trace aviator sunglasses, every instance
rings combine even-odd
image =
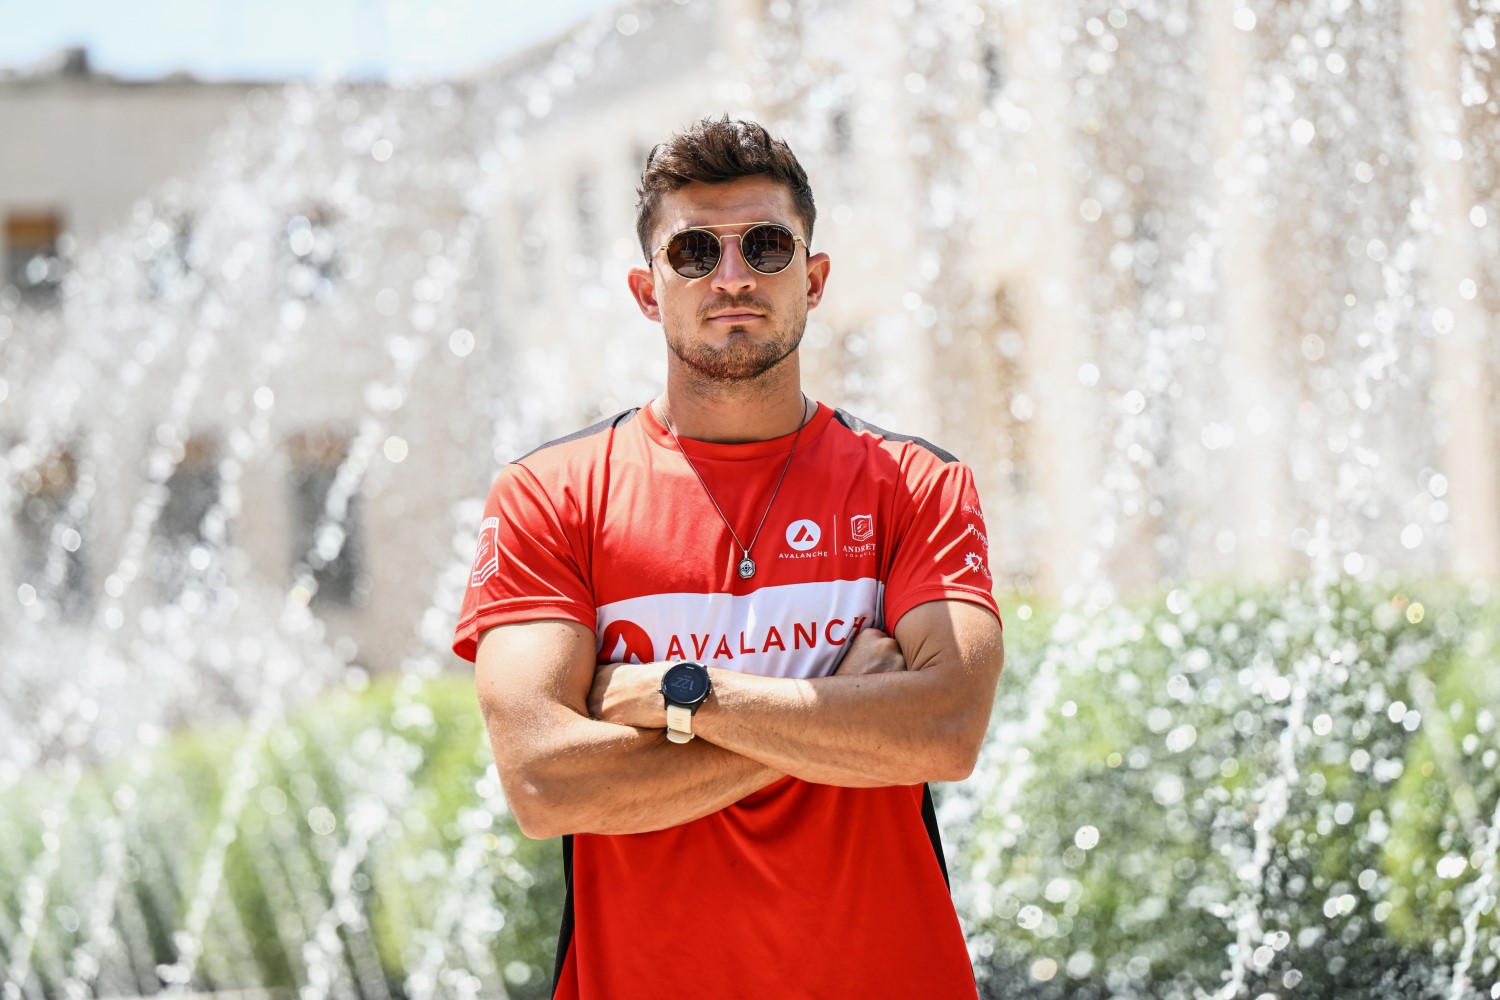
[[[741,252],[747,264],[758,273],[769,275],[779,273],[788,267],[794,258],[797,244],[806,242],[785,227],[771,222],[759,222],[749,226],[742,234],[726,234],[722,238],[710,230],[722,228],[732,228],[743,224],[692,227],[674,234],[652,256],[665,250],[667,263],[682,277],[693,280],[709,276],[715,271],[724,256],[723,239],[739,238]]]

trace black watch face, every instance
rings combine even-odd
[[[692,667],[682,664],[672,667],[664,678],[665,692],[671,701],[684,704],[692,704],[706,697],[709,683],[707,672],[700,667]]]

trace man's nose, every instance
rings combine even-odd
[[[721,237],[721,260],[711,279],[715,289],[721,289],[725,291],[746,290],[754,287],[759,273],[749,266],[744,257],[741,246],[742,238],[736,233]]]

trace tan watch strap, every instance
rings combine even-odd
[[[691,725],[693,715],[692,710],[684,706],[669,704],[666,708],[666,715],[667,723],[666,732],[669,740],[675,743],[686,743],[694,738]]]

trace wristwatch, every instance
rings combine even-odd
[[[699,663],[683,661],[675,664],[669,668],[663,677],[660,688],[665,702],[668,739],[675,743],[685,743],[694,738],[691,726],[692,717],[707,698],[711,689],[710,676],[706,667]]]

